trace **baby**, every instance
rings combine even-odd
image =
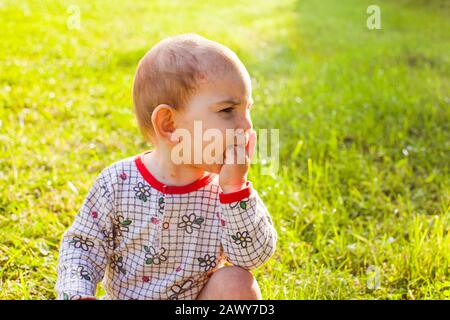
[[[167,38],[156,45],[140,60],[135,77],[133,89],[134,109],[141,132],[154,145],[153,149],[111,164],[98,175],[72,225],[64,234],[60,248],[56,288],[58,299],[95,299],[96,285],[102,279],[106,294],[102,299],[262,299],[258,284],[250,271],[264,264],[273,255],[276,245],[277,235],[266,207],[247,177],[248,171],[256,140],[250,117],[251,97],[251,82],[248,72],[235,54],[224,46],[197,35],[189,34]],[[201,134],[213,129],[226,136],[231,129],[238,131],[231,141],[227,139],[215,144],[213,161],[205,161],[203,157],[197,158],[207,147],[204,139],[195,136],[201,123]],[[182,153],[185,160],[192,154],[198,161],[181,161],[176,156]],[[187,141],[189,136],[180,132],[189,133],[193,141]],[[235,161],[243,154],[244,161]]]

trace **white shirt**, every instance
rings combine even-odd
[[[195,299],[214,271],[228,261],[237,266],[250,270],[259,267],[271,257],[276,247],[277,235],[266,207],[249,181],[245,189],[233,193],[223,194],[218,184],[218,175],[210,174],[186,186],[167,186],[158,181],[142,163],[143,153],[114,163],[103,170],[97,177],[73,223],[63,236],[58,259],[56,291],[59,299],[95,298],[97,282],[102,281],[106,292],[104,299]]]

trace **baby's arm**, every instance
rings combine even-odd
[[[95,298],[96,287],[98,282],[102,280],[108,259],[108,235],[112,234],[108,226],[107,222],[110,215],[113,211],[112,201],[110,199],[112,191],[110,186],[106,183],[102,172],[97,178],[89,192],[71,227],[64,234],[60,248],[57,268],[58,276],[56,285],[57,299],[88,299]]]
[[[229,261],[235,265],[249,270],[254,269],[262,265],[271,257],[275,250],[277,238],[277,233],[273,226],[271,218],[266,207],[256,191],[252,189],[251,183],[247,181],[247,187],[237,192],[225,194],[220,192],[219,197],[222,209],[223,229],[221,236],[222,245]]]
[[[220,170],[219,183],[222,190],[219,194],[222,212],[222,224],[224,227],[221,237],[222,244],[229,261],[235,265],[251,270],[260,266],[268,260],[275,250],[277,238],[277,234],[275,230],[270,216],[266,207],[256,191],[252,189],[251,183],[246,179],[256,143],[256,132],[251,130],[248,141],[244,144],[231,145],[226,151],[225,158],[225,163]],[[245,154],[245,163],[242,164],[234,163],[233,160],[238,158],[238,154]]]

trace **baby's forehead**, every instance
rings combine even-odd
[[[239,74],[231,72],[222,76],[210,77],[200,85],[197,88],[193,96],[201,96],[208,100],[210,106],[223,104],[230,105],[238,105],[242,104],[249,105],[253,104],[250,81],[241,75]]]

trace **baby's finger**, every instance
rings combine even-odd
[[[225,151],[224,164],[234,164],[236,160],[236,154],[235,145],[228,145]]]
[[[246,148],[246,151],[250,161],[252,160],[254,154],[256,143],[257,136],[256,135],[256,131],[254,131],[253,129],[250,131],[249,138]]]
[[[245,164],[249,162],[248,158],[246,154],[246,147],[243,145],[228,145],[225,151],[225,159],[224,164]]]
[[[246,132],[242,129],[237,129],[235,133],[234,140],[234,144],[237,145],[241,145],[246,146],[246,145],[248,141]]]
[[[244,145],[238,145],[235,147],[236,157],[236,164],[247,164],[249,161],[246,151],[246,146]]]

